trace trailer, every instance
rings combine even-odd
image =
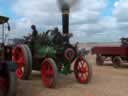
[[[92,54],[95,54],[96,56],[96,64],[99,65],[103,65],[105,61],[112,61],[114,67],[118,67],[122,65],[121,64],[128,62],[128,38],[121,38],[121,45],[117,46],[96,46],[92,48]]]

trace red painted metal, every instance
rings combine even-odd
[[[45,86],[48,87],[52,87],[53,86],[54,78],[54,74],[55,74],[50,61],[49,60],[45,60],[47,61],[43,62],[41,69],[42,80]]]
[[[74,66],[74,69],[76,77],[80,83],[86,83],[88,81],[89,71],[89,67],[84,57],[82,55],[76,62]]]
[[[110,47],[106,46],[100,46],[98,47],[93,47],[92,49],[92,53],[95,54],[99,54],[111,56],[128,56],[128,47],[118,46],[120,47],[114,47],[108,46]]]
[[[9,84],[8,80],[2,77],[0,77],[0,91],[1,89],[0,93],[1,91],[3,95],[4,94],[9,90],[7,90],[9,86]]]
[[[15,47],[17,48],[13,49],[13,53],[12,60],[16,62],[17,66],[16,72],[16,76],[20,79],[22,79],[24,75],[24,68],[26,63],[26,59],[24,55],[24,50],[20,47]]]

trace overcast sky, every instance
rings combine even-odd
[[[127,38],[128,34],[128,0],[79,0],[80,2],[71,8],[70,19],[70,30],[74,35],[74,36],[71,41],[88,42],[114,42],[119,41],[119,40],[122,36]],[[10,35],[10,37],[21,37],[24,35],[26,35],[31,32],[30,28],[31,24],[36,24],[39,31],[39,32],[43,32],[50,28],[52,29],[57,26],[58,26],[61,31],[61,22],[62,24],[61,17],[61,13],[58,7],[57,2],[56,0],[5,0],[0,0],[0,15],[4,15],[10,17],[10,21],[13,35]]]

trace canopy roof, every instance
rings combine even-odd
[[[0,16],[0,24],[3,24],[8,22],[9,18],[4,16]]]

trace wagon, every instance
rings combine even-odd
[[[4,32],[4,24],[7,23],[8,23],[9,18],[4,16],[0,16],[0,25],[2,25],[2,42],[0,44],[0,96],[16,96],[16,76],[15,72],[16,68],[16,64],[13,62],[12,61],[12,46],[5,45],[5,40],[4,35],[5,37]],[[9,23],[8,25],[8,30],[10,30]]]
[[[18,67],[17,66],[16,74],[19,79],[23,79],[26,80],[30,79],[32,70],[36,70],[41,71],[41,76],[42,82],[46,88],[47,87],[50,88],[55,87],[56,84],[58,79],[59,79],[58,74],[60,73],[66,75],[70,74],[70,73],[74,72],[76,79],[81,83],[87,83],[91,80],[92,70],[91,71],[91,66],[87,61],[85,58],[86,52],[86,51],[87,50],[83,49],[78,50],[78,48],[77,44],[74,45],[69,42],[69,40],[71,36],[71,34],[69,34],[69,25],[68,21],[69,16],[69,12],[66,8],[63,13],[63,33],[59,32],[58,28],[56,28],[53,30],[49,30],[46,32],[44,32],[35,36],[34,35],[26,37],[25,40],[24,44],[16,44],[15,48],[13,49],[13,53],[12,60],[16,62]],[[33,25],[32,28],[33,28],[37,27]],[[71,68],[73,65],[73,71],[72,68]]]
[[[117,68],[117,67],[121,66],[121,64],[128,62],[128,45],[127,41],[128,43],[128,38],[121,38],[121,45],[117,46],[96,46],[92,48],[92,54],[96,54],[96,64],[99,65],[103,65],[105,61],[112,61],[113,65],[113,66]]]

